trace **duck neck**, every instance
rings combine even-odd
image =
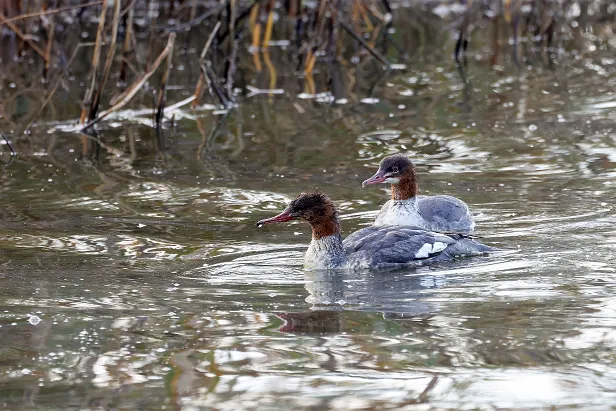
[[[397,184],[391,184],[391,190],[392,200],[397,201],[408,200],[413,198],[417,196],[418,192],[418,184],[416,179],[414,173],[410,176],[403,176]]]
[[[342,243],[342,237],[340,231],[340,224],[337,215],[332,216],[311,223],[312,229],[312,240],[305,256],[305,267],[315,269],[328,269],[337,268],[341,266],[346,262],[347,256]]]
[[[338,268],[344,265],[347,259],[347,255],[343,247],[342,238],[340,232],[332,235],[317,239],[313,238],[305,256],[304,264],[305,268],[314,269],[331,269]]]
[[[340,235],[341,229],[339,219],[337,213],[334,212],[334,214],[329,216],[324,216],[315,220],[310,222],[312,230],[312,236],[313,240],[319,240],[325,237],[328,237],[336,234]]]

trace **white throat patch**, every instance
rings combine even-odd
[[[416,207],[416,198],[413,198],[405,200],[390,200],[383,205],[373,225],[377,226],[384,225],[412,225],[422,227],[424,227],[426,224],[423,218],[419,213]]]

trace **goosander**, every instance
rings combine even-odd
[[[304,266],[309,269],[390,269],[419,266],[451,260],[456,257],[477,255],[496,250],[459,234],[447,235],[431,232],[419,227],[409,226],[373,226],[361,229],[353,233],[343,241],[341,235],[341,225],[335,206],[328,196],[318,191],[301,194],[291,202],[285,210],[277,216],[259,221],[256,226],[272,223],[285,222],[298,219],[308,222],[312,228],[312,240],[305,255]]]
[[[384,204],[374,222],[374,226],[391,225],[411,225],[421,227],[429,230],[441,232],[469,233],[473,232],[475,225],[474,219],[466,203],[454,197],[447,195],[425,196],[418,195],[418,184],[414,165],[407,156],[400,154],[384,157],[376,174],[362,183],[364,187],[369,184],[386,183],[391,184],[391,191],[392,199]]]

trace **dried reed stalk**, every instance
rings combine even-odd
[[[119,80],[122,82],[125,82],[127,77],[126,75],[126,71],[128,64],[128,60],[132,42],[133,38],[133,29],[134,7],[135,0],[132,0],[128,6],[128,12],[124,20],[125,28],[125,37],[123,47],[123,58],[121,63]]]
[[[163,61],[169,54],[173,48],[174,42],[176,37],[176,33],[170,33],[168,39],[167,45],[152,64],[149,70],[143,74],[140,78],[133,83],[122,96],[118,98],[118,102],[108,109],[100,113],[99,116],[88,123],[80,130],[83,131],[104,119],[106,117],[110,114],[124,107],[137,93],[154,73]]]
[[[249,15],[249,27],[251,32],[254,32],[257,21],[258,16],[260,7],[259,1],[255,1],[255,4],[251,7]]]
[[[150,10],[151,6],[151,0],[149,0],[145,3],[147,4],[146,10],[148,18],[148,24],[150,28],[147,38],[147,43],[148,43],[146,56],[145,61],[145,71],[149,71],[150,67],[150,60],[153,53],[156,36],[154,28],[155,27],[158,15],[154,15],[154,18],[152,19],[149,17],[152,11]]]
[[[275,0],[271,0],[270,2],[268,15],[267,19],[266,26],[262,43],[262,46],[265,48],[269,47],[269,43],[271,40],[273,28],[273,11],[275,3]]]
[[[268,94],[269,96],[273,96],[273,90],[276,89],[277,76],[277,72],[274,65],[272,63],[270,58],[269,51],[265,50],[264,49],[263,54],[264,62],[269,71],[270,79],[269,88],[270,90]]]
[[[195,19],[198,5],[198,1],[197,0],[193,0],[191,4],[191,8],[189,17],[189,21],[193,21]]]
[[[201,72],[196,86],[194,95],[194,99],[191,105],[191,108],[195,109],[198,105],[206,80],[205,76],[203,72]],[[213,41],[213,40],[221,25],[221,21],[218,21],[209,36],[205,44],[200,56],[200,62],[204,62],[208,51]]]
[[[249,22],[249,26],[252,33],[252,37],[251,48],[253,53],[257,52],[261,44],[260,42],[261,32],[261,24],[258,20],[259,13],[261,5],[257,2],[252,8],[250,12]]]
[[[169,78],[170,72],[172,66],[173,46],[173,42],[171,42],[169,51],[167,53],[165,70],[161,79],[160,89],[158,98],[157,109],[155,118],[156,122],[156,127],[159,128],[161,127],[163,118],[165,105],[166,101],[166,91]]]
[[[230,0],[229,7],[229,20],[228,24],[229,30],[229,55],[226,79],[227,96],[232,99],[233,93],[233,77],[235,70],[235,62],[237,54],[237,42],[235,30],[237,4],[237,0]]]
[[[357,6],[358,6],[358,10],[363,20],[365,25],[368,32],[372,32],[374,28],[374,26],[367,13],[364,5],[358,0],[356,0]]]
[[[290,0],[289,13],[289,17],[294,18],[296,18],[298,14],[300,7],[300,0]]]
[[[95,94],[90,107],[89,120],[95,119],[100,103],[100,99],[109,76],[115,55],[117,40],[117,34],[119,25],[121,5],[121,0],[114,0],[114,11],[112,23],[112,30],[110,43],[103,71],[103,75],[101,81]]]
[[[307,54],[305,67],[305,71],[304,69],[305,74],[311,74],[313,70],[316,63],[316,56],[313,52],[312,50],[309,50]]]
[[[206,79],[206,83],[211,94],[215,94],[219,99],[224,107],[228,108],[230,104],[230,99],[226,97],[224,92],[218,86],[215,78],[207,62],[201,62],[200,66],[203,73]]]
[[[52,50],[55,31],[55,26],[53,18],[50,18],[48,27],[47,32],[47,44],[45,52],[45,59],[43,76],[46,80],[48,74],[51,63],[51,56]]]
[[[92,101],[97,81],[97,75],[103,38],[105,22],[105,18],[108,5],[108,0],[104,0],[101,11],[94,50],[92,59],[89,85],[86,91],[83,102],[82,111],[80,119],[81,124],[85,123],[87,115],[91,110]]]

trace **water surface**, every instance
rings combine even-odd
[[[0,174],[0,282],[0,404],[7,409],[410,409],[421,403],[425,409],[566,408],[605,409],[616,404],[616,264],[616,214],[614,210],[616,163],[614,46],[597,41],[594,52],[579,58],[567,52],[555,68],[531,60],[525,68],[509,64],[491,69],[482,60],[470,63],[465,84],[446,51],[418,61],[391,75],[370,94],[362,88],[343,105],[300,95],[302,90],[288,89],[283,95],[244,96],[240,107],[226,114],[208,108],[178,111],[174,124],[158,137],[149,125],[151,114],[134,112],[100,125],[100,146],[69,130],[76,115],[37,125],[31,135],[12,139],[19,154]],[[387,273],[309,273],[300,268],[310,229],[301,223],[255,228],[255,221],[278,213],[299,191],[319,188],[328,193],[342,210],[345,235],[370,223],[388,194],[384,187],[361,188],[361,181],[372,175],[384,154],[406,152],[418,166],[421,193],[458,195],[473,208],[482,242],[517,252],[463,260],[450,265]],[[178,78],[169,100],[178,101],[191,93],[193,85]],[[0,160],[9,161],[5,149]]]

